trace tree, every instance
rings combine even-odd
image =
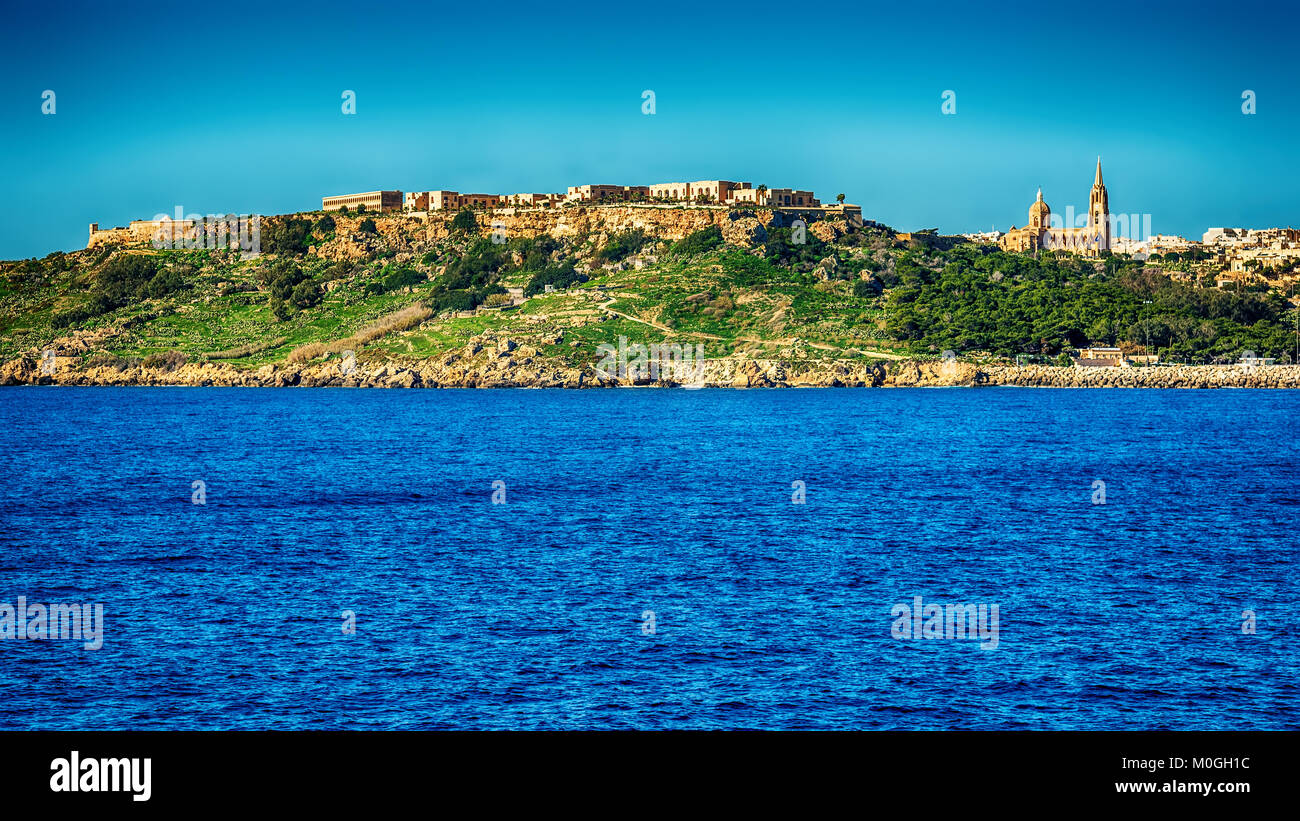
[[[312,280],[304,280],[294,287],[289,300],[296,308],[307,309],[319,303],[323,292],[320,286]]]
[[[472,210],[466,209],[461,209],[453,219],[449,229],[454,233],[468,234],[477,231],[477,221]]]
[[[404,288],[408,289],[425,280],[425,275],[408,266],[400,266],[392,269],[382,280],[384,292],[393,291]]]
[[[279,254],[305,254],[311,235],[311,221],[295,217],[266,219],[262,221],[261,239],[263,251]]]
[[[840,193],[836,195],[836,200],[839,204],[843,204],[845,200],[845,193]]]
[[[373,219],[367,217],[359,223],[358,230],[363,233],[373,234],[377,234],[377,228]]]

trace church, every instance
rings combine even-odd
[[[1082,227],[1051,225],[1051,212],[1039,188],[1037,200],[1030,206],[1028,224],[1023,228],[1012,227],[1000,241],[1003,250],[1021,252],[1043,249],[1068,251],[1089,256],[1097,256],[1111,247],[1111,230],[1107,193],[1102,177],[1101,163],[1098,156],[1094,183],[1090,192],[1087,224]]]

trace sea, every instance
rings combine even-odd
[[[1276,730],[1300,728],[1300,535],[1300,391],[1025,388],[462,390],[12,387],[0,393],[0,728],[65,730],[208,729],[503,729]]]

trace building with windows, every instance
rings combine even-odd
[[[572,202],[630,201],[649,198],[650,190],[648,186],[627,186],[596,184],[593,185],[570,186],[567,190],[566,200]]]
[[[355,211],[358,206],[362,206],[371,211],[395,211],[403,208],[403,192],[399,190],[393,191],[376,191],[353,194],[328,196],[322,198],[322,210],[339,210],[345,207]]]
[[[593,184],[568,187],[566,194],[524,193],[509,195],[487,194],[463,194],[449,190],[426,191],[380,191],[324,197],[322,201],[324,210],[335,210],[344,207],[354,210],[358,205],[374,211],[403,210],[407,212],[450,210],[512,206],[548,207],[566,203],[674,202],[725,205],[749,204],[760,207],[783,208],[820,208],[821,204],[811,191],[783,188],[754,187],[751,183],[725,180],[702,180],[660,183],[646,186],[632,185]],[[857,206],[843,206],[850,211]]]
[[[1089,256],[1097,256],[1111,248],[1111,230],[1107,191],[1103,181],[1100,160],[1098,156],[1094,183],[1090,192],[1086,225],[1081,227],[1052,224],[1050,208],[1044,200],[1040,187],[1036,201],[1030,206],[1027,226],[1023,228],[1012,227],[1001,240],[1001,247],[1008,251],[1066,250]]]

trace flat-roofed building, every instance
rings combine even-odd
[[[769,204],[771,193],[768,189],[764,188],[762,190],[750,187],[732,190],[731,203],[746,203],[763,206]]]
[[[684,201],[690,199],[690,182],[666,182],[647,186],[648,196],[655,199],[663,199],[675,201]]]
[[[1122,350],[1117,347],[1092,347],[1079,349],[1079,358],[1084,360],[1097,359],[1118,359],[1122,357]]]
[[[428,196],[428,210],[442,210],[459,209],[461,206],[461,196],[458,192],[445,190],[439,190],[426,192]]]
[[[820,207],[820,202],[811,191],[806,191],[784,188],[767,190],[768,200],[767,205],[783,207]]]
[[[690,201],[698,201],[702,200],[718,204],[722,204],[732,201],[732,191],[750,189],[750,184],[746,182],[735,182],[723,180],[704,180],[690,183]]]
[[[547,207],[557,204],[565,199],[564,195],[552,193],[518,193],[504,197],[510,205],[521,206]]]
[[[820,202],[811,191],[804,191],[786,188],[755,188],[746,183],[739,183],[730,190],[728,202],[737,203],[751,203],[758,206],[775,207],[820,207]]]
[[[375,191],[352,194],[327,196],[322,198],[322,210],[339,210],[346,207],[350,210],[355,210],[359,206],[364,206],[367,210],[376,211],[391,211],[400,210],[403,206],[403,192],[399,190],[392,191]]]
[[[595,184],[593,185],[570,186],[567,190],[566,200],[584,202],[622,199],[625,186]]]
[[[486,208],[495,208],[502,204],[503,196],[494,194],[460,194],[460,208],[473,208],[477,207]]]

